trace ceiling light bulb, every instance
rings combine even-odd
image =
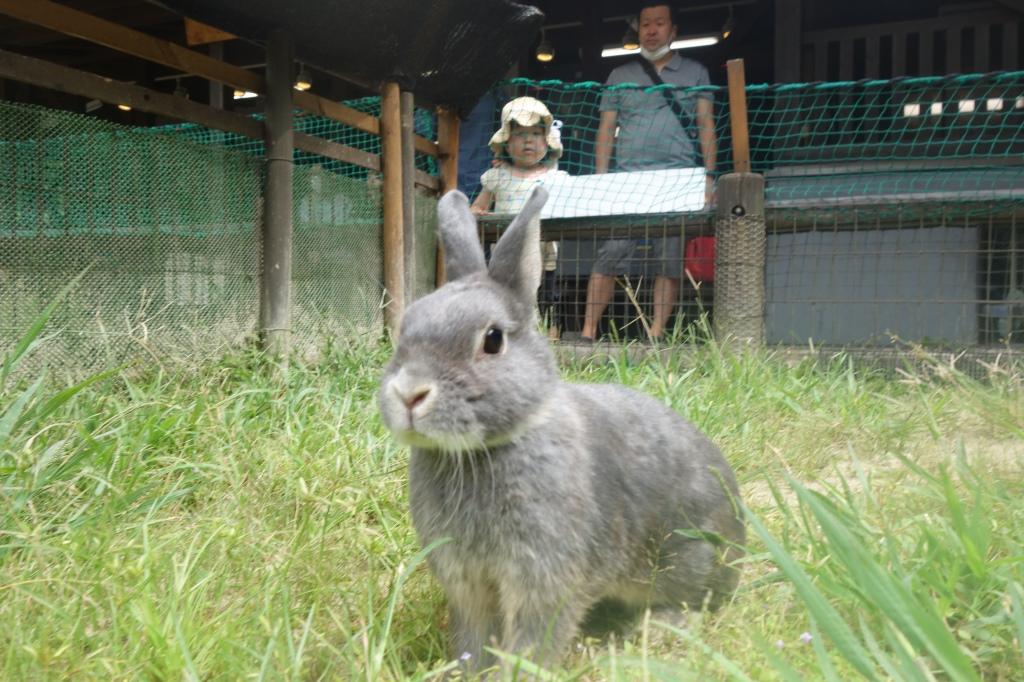
[[[733,15],[732,7],[730,4],[729,9],[729,14],[722,27],[720,33],[722,40],[727,39],[735,29]]]
[[[118,103],[120,104],[117,104],[117,108],[123,111],[130,111],[133,109],[130,105],[122,103]]]
[[[295,81],[294,88],[301,91],[309,90],[312,86],[312,80],[310,74],[305,68],[306,67],[300,65],[300,69]]]
[[[553,46],[547,40],[542,31],[541,41],[537,47],[535,55],[537,60],[545,63],[553,60],[555,52]]]
[[[626,50],[636,50],[640,47],[637,33],[635,29],[630,26],[626,31],[622,39],[622,48]]]

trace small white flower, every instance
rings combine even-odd
[[[812,642],[813,638],[812,634],[808,632],[805,632],[800,635],[800,640],[805,644],[809,644]]]
[[[785,644],[783,640],[779,639],[774,644],[777,649],[781,650],[784,648]]]
[[[464,652],[459,656],[459,660],[464,662],[470,660],[472,656],[471,652],[466,651],[468,652]]]

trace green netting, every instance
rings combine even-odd
[[[327,118],[295,110],[293,124],[295,131],[307,134],[355,148],[376,155],[381,153],[380,137]],[[264,146],[262,141],[235,134],[213,130],[194,124],[175,124],[138,130],[159,135],[176,135],[201,144],[209,144],[262,157],[264,153]],[[362,167],[296,150],[294,155],[295,165],[318,165],[331,172],[353,178],[364,180],[374,173]],[[432,140],[436,137],[436,118],[427,110],[418,108],[414,110],[414,133]],[[373,96],[342,102],[348,107],[375,117],[380,116],[380,97]],[[437,175],[437,164],[434,158],[417,152],[415,156],[416,168]],[[262,120],[262,115],[255,115],[253,119]]]
[[[127,128],[83,115],[34,106],[0,102],[0,287],[0,349],[8,348],[63,285],[88,267],[86,278],[47,326],[48,339],[35,360],[76,372],[131,358],[208,353],[223,345],[237,344],[256,332],[260,267],[259,232],[262,221],[263,160],[261,143],[196,126],[169,126],[153,129]],[[351,168],[303,154],[294,170],[293,338],[300,349],[313,347],[325,337],[379,330],[381,322],[381,199],[378,185],[352,176]],[[419,198],[417,236],[433,254],[433,199]],[[433,257],[424,260],[419,291],[433,275]],[[355,146],[364,142],[338,127],[338,140]]]
[[[984,74],[818,83],[750,85],[746,88],[752,170],[766,175],[766,200],[769,208],[819,208],[839,205],[920,204],[993,202],[1021,202],[1024,192],[1024,71]],[[668,106],[662,91],[668,91],[683,103],[700,96],[713,98],[718,146],[716,174],[732,171],[732,141],[726,90],[716,86],[681,88],[667,85],[654,87],[514,79],[503,84],[509,96],[531,95],[546,103],[556,119],[563,121],[562,136],[566,151],[558,166],[576,176],[594,173],[594,148],[603,97],[615,92],[629,92],[631,107],[652,112]],[[657,149],[666,131],[651,130],[647,133],[650,146]]]

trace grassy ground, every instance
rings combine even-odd
[[[188,367],[110,372],[72,390],[0,377],[0,624],[1,679],[427,679],[446,667],[444,598],[420,559],[407,514],[404,452],[390,441],[377,416],[374,391],[388,349],[368,344],[328,349],[317,366],[293,366],[285,378],[255,355],[241,353]],[[573,381],[619,381],[655,395],[698,424],[721,445],[738,474],[751,516],[749,554],[736,598],[716,614],[693,616],[686,631],[648,621],[623,643],[580,642],[557,675],[582,679],[817,679],[1020,680],[1024,666],[1024,375],[994,367],[989,382],[975,382],[935,365],[930,372],[891,378],[856,371],[840,356],[827,365],[789,365],[769,356],[725,356],[708,344],[694,354],[571,364],[563,373]]]

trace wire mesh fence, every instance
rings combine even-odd
[[[22,369],[32,371],[44,364],[77,373],[134,359],[205,354],[244,342],[255,334],[258,315],[263,176],[262,143],[192,125],[132,129],[77,114],[14,103],[0,103],[0,330],[0,348],[9,348],[44,306],[79,272],[89,272],[47,325],[47,342]],[[381,205],[379,177],[362,169],[303,153],[293,173],[293,340],[298,352],[314,350],[325,338],[379,332],[381,328]],[[434,199],[418,197],[417,232],[429,258],[424,257],[416,287],[421,293],[433,279]],[[351,144],[370,148],[369,135],[319,120],[320,131]]]
[[[876,207],[853,207],[828,213],[777,212],[769,217],[766,267],[767,337],[770,342],[806,344],[810,341],[840,346],[878,346],[910,342],[945,348],[1024,343],[1024,290],[1021,267],[1024,263],[1022,212],[1000,204],[974,205],[966,212],[954,203],[923,213],[912,206],[904,212],[898,205],[880,212]]]
[[[252,330],[256,312],[258,255],[256,235],[261,215],[261,173],[259,160],[136,131],[83,116],[31,106],[0,103],[3,202],[0,206],[0,346],[8,347],[65,284],[88,267],[88,274],[50,321],[45,349],[34,356],[35,362],[86,371],[142,354],[182,354],[238,342]]]
[[[817,83],[757,84],[746,86],[752,172],[765,174],[767,206],[819,208],[823,206],[905,202],[964,202],[965,209],[979,201],[1021,202],[1024,183],[1024,71]],[[513,79],[501,85],[505,98],[527,95],[543,101],[562,124],[561,136],[565,149],[558,166],[572,175],[588,175],[595,171],[597,133],[609,93],[631,93],[629,106],[651,116],[668,107],[665,92],[682,102],[709,97],[713,103],[717,151],[713,163],[701,158],[677,165],[708,166],[716,176],[732,171],[732,142],[727,94],[721,86],[682,87],[663,85],[650,87],[628,84],[608,86],[592,82],[575,83]],[[655,156],[670,130],[650,129],[642,142]],[[499,119],[498,109],[490,116],[497,127]]]
[[[883,347],[906,341],[944,347],[1024,344],[1024,154],[1024,71],[981,75],[747,87],[753,169],[766,177],[765,334],[769,343]],[[50,324],[49,354],[37,360],[83,370],[137,356],[187,355],[241,342],[256,332],[263,171],[262,142],[188,125],[130,129],[82,115],[0,102],[0,346],[7,346],[64,283],[89,266],[82,285]],[[595,143],[605,87],[599,84],[514,80],[503,84],[505,95],[538,97],[562,123],[561,186],[554,187],[542,228],[548,257],[538,303],[554,337],[576,339],[592,324],[591,334],[641,340],[659,329],[708,329],[715,316],[715,216],[701,169],[673,168],[595,176]],[[381,330],[381,177],[377,172],[297,152],[294,176],[294,337],[300,350],[337,336]],[[411,286],[414,298],[432,289],[436,248],[434,198],[423,192],[416,197],[416,247]],[[717,151],[710,166],[712,179],[732,170],[728,105],[721,87],[671,88],[673,98],[711,98]],[[297,115],[296,129],[373,153],[379,152],[379,138],[324,119]],[[637,106],[668,107],[664,89],[622,85]],[[497,215],[482,220],[484,242],[494,242],[508,217]],[[416,112],[416,133],[432,138],[435,124],[429,112]],[[369,98],[347,104],[367,113],[379,113],[379,99]],[[417,154],[417,168],[435,173],[435,160]]]
[[[544,272],[538,298],[540,315],[552,338],[573,341],[580,339],[587,319],[588,289],[594,270],[605,273],[613,284],[603,297],[591,296],[590,306],[602,305],[600,311],[592,309],[591,314],[599,336],[623,341],[647,339],[657,318],[663,316],[663,329],[694,332],[693,337],[703,336],[712,319],[714,294],[714,253],[692,256],[684,267],[683,244],[695,244],[697,238],[712,236],[713,224],[706,214],[663,214],[646,216],[615,216],[600,218],[556,219],[542,222],[542,238],[549,254],[553,251],[557,256],[545,259]],[[508,222],[507,217],[494,216],[481,218],[481,238],[488,247],[495,243]]]
[[[766,176],[765,211],[768,220],[765,264],[766,338],[769,342],[877,347],[906,341],[949,346],[1022,343],[1024,275],[1019,217],[1024,197],[1024,72],[823,83],[748,85],[751,169]],[[627,240],[632,246],[619,262],[612,305],[600,321],[599,334],[642,339],[653,322],[660,273],[676,277],[669,327],[685,328],[702,315],[714,319],[714,272],[693,278],[686,261],[708,253],[707,239],[715,234],[712,206],[701,201],[701,179],[676,170],[676,180],[653,191],[651,182],[634,183],[637,172],[618,172],[593,195],[597,139],[609,92],[631,92],[630,106],[653,112],[669,107],[666,92],[679,99],[712,98],[716,156],[680,164],[705,166],[713,177],[732,171],[732,141],[724,88],[621,85],[516,79],[504,83],[504,97],[531,96],[544,102],[561,124],[562,155],[557,165],[574,180],[548,180],[554,205],[544,226],[545,238],[560,244],[553,295],[542,289],[540,303],[569,339],[586,327],[587,310],[603,300],[592,282],[602,245]],[[698,200],[668,217],[660,214],[656,201],[663,194],[688,194]],[[655,155],[666,131],[650,130],[645,141]],[[663,249],[661,242],[682,235],[683,248]],[[491,114],[495,130],[499,124],[498,108]],[[601,207],[589,213],[578,206]]]

